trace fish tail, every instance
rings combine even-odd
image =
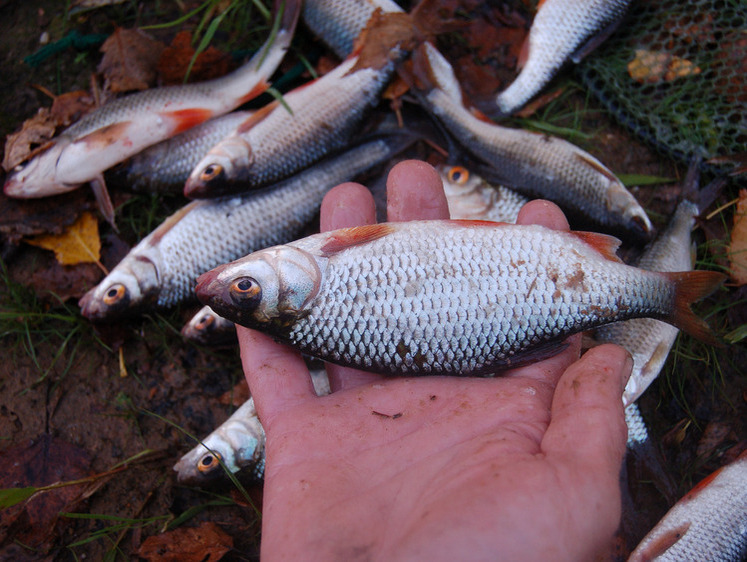
[[[292,33],[295,29],[301,10],[301,0],[273,0],[272,20],[279,30],[289,31]]]
[[[687,272],[664,273],[674,285],[675,289],[674,309],[670,319],[672,324],[696,338],[706,343],[723,348],[723,343],[706,322],[694,314],[691,308],[691,304],[708,296],[721,286],[727,277],[723,274],[711,271],[689,271]]]

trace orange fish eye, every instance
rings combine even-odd
[[[237,297],[243,300],[254,299],[261,295],[261,287],[252,277],[243,277],[233,282],[230,288],[232,294]]]
[[[450,182],[456,183],[460,185],[464,185],[468,181],[469,177],[469,172],[466,168],[459,166],[454,166],[449,169],[447,173],[447,177]]]
[[[197,467],[200,472],[205,473],[209,472],[220,464],[221,456],[217,453],[206,453],[198,462]]]
[[[202,331],[208,329],[212,325],[215,319],[212,315],[206,314],[200,318],[196,325],[196,329]]]
[[[209,181],[215,178],[223,172],[223,167],[218,164],[210,164],[204,168],[200,175],[200,179],[203,181]]]
[[[125,297],[127,290],[125,286],[121,284],[114,284],[108,289],[104,295],[103,300],[106,305],[111,306],[118,303],[120,301]]]

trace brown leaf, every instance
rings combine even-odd
[[[53,251],[58,262],[63,265],[74,265],[82,263],[98,263],[100,258],[100,251],[101,245],[98,230],[98,223],[95,217],[87,211],[74,223],[60,235],[42,235],[24,240],[29,244]]]
[[[123,92],[135,90],[143,90],[155,85],[157,74],[157,67],[164,45],[141,30],[117,28],[115,32],[107,39],[100,49],[104,54],[97,71],[105,76],[104,88],[112,92]]]
[[[183,83],[186,74],[195,51],[191,44],[191,34],[187,31],[181,31],[174,38],[170,46],[164,48],[160,56],[157,67],[161,82],[166,85]],[[196,82],[208,80],[222,76],[231,71],[236,66],[228,55],[211,46],[199,54],[191,68],[187,82]]]
[[[200,526],[191,528],[181,527],[169,532],[147,538],[140,547],[137,555],[150,561],[169,562],[207,562],[216,561],[233,548],[233,538],[212,522],[203,522]]]
[[[728,250],[728,254],[730,262],[730,268],[732,280],[738,285],[743,285],[747,283],[747,190],[743,189],[739,193],[739,197],[734,215],[734,221],[731,236],[731,241]]]
[[[250,396],[249,388],[245,380],[242,380],[234,386],[231,390],[227,391],[219,397],[219,402],[222,404],[231,405],[238,407],[248,400]]]
[[[713,452],[728,436],[732,430],[732,426],[728,423],[711,421],[707,424],[701,437],[697,445],[696,454],[699,457],[709,457]]]
[[[90,475],[89,468],[90,460],[85,451],[59,439],[43,434],[36,442],[12,448],[0,453],[0,465],[3,469],[0,473],[0,488],[18,488],[30,486],[39,487],[55,483],[76,480]],[[0,512],[0,543],[9,531],[19,541],[29,546],[37,546],[49,540],[61,511],[69,511],[75,507],[86,485],[80,484],[60,488],[41,493],[22,503]]]
[[[24,122],[20,131],[11,134],[6,138],[5,153],[2,165],[7,172],[28,158],[32,151],[52,139],[58,128],[67,126],[78,119],[93,108],[93,100],[87,92],[81,90],[54,96],[51,108],[40,108],[34,116]]]

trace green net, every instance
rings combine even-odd
[[[577,67],[583,84],[628,128],[672,157],[685,161],[696,155],[705,159],[743,154],[747,149],[747,15],[747,2],[736,0],[641,0],[633,2],[619,29],[598,49]]]

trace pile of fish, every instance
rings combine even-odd
[[[692,270],[690,233],[699,208],[683,200],[668,227],[645,252],[637,267],[622,263],[615,254],[619,241],[605,233],[553,231],[539,226],[515,226],[518,210],[531,197],[555,201],[573,218],[634,243],[650,241],[654,230],[643,207],[603,163],[569,142],[551,136],[500,126],[487,117],[513,113],[534,97],[557,70],[619,21],[629,1],[593,0],[569,3],[559,0],[542,2],[529,36],[526,62],[520,76],[482,112],[468,105],[452,68],[417,21],[389,0],[276,1],[273,31],[252,60],[225,78],[188,86],[161,88],[123,97],[94,111],[40,148],[8,177],[4,190],[10,197],[43,197],[91,183],[105,218],[114,225],[114,213],[106,191],[104,171],[121,176],[136,189],[181,189],[193,200],[141,241],[80,303],[84,317],[105,322],[155,306],[170,307],[198,296],[206,305],[183,330],[184,335],[202,341],[230,341],[235,323],[261,330],[311,356],[331,362],[396,375],[438,374],[484,376],[556,354],[570,334],[597,329],[597,340],[620,343],[634,355],[634,372],[623,396],[630,421],[636,418],[635,400],[657,376],[680,328],[713,345],[719,340],[690,309],[690,304],[714,291],[724,280],[719,273]],[[389,82],[399,72],[454,151],[440,171],[453,220],[378,224],[297,238],[306,231],[329,188],[389,162],[421,137],[416,131],[386,127],[359,135]],[[264,434],[251,400],[175,466],[181,481],[195,482],[248,467],[261,477],[264,455]],[[230,112],[264,91],[290,44],[300,14],[308,27],[343,60],[334,70],[257,110]],[[646,441],[645,428],[631,422],[630,447]],[[725,483],[746,482],[743,470]]]

